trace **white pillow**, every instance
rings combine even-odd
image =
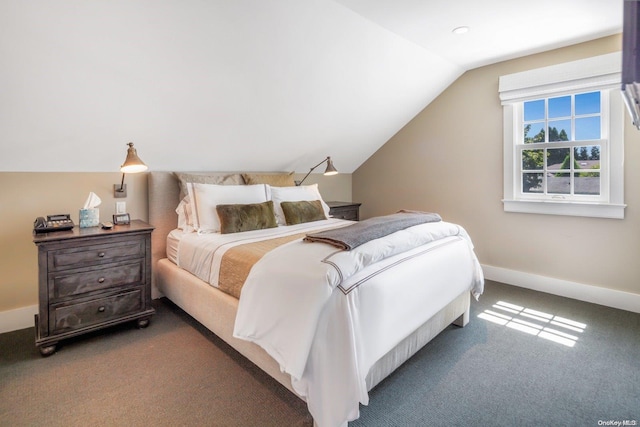
[[[277,223],[280,225],[286,225],[286,220],[282,209],[279,203],[287,201],[291,202],[300,201],[307,201],[320,200],[326,217],[329,218],[329,207],[323,200],[318,189],[318,184],[312,184],[312,185],[288,187],[270,187],[271,198],[274,204],[274,209],[276,216]]]
[[[225,185],[194,183],[186,183],[192,209],[193,225],[194,229],[200,233],[220,232],[220,221],[215,207],[220,204],[247,204],[267,202],[270,199],[268,186],[264,184],[250,185]]]
[[[194,232],[193,221],[192,207],[189,201],[189,196],[185,196],[181,201],[175,211],[178,215],[178,224],[177,228],[182,230],[183,232],[188,233]]]

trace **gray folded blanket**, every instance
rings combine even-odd
[[[348,226],[316,233],[308,234],[303,240],[309,242],[321,242],[330,244],[344,250],[350,250],[359,246],[367,242],[419,224],[442,221],[439,214],[415,211],[402,210],[397,213],[388,215],[370,218],[353,224]]]

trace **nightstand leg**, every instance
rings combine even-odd
[[[42,356],[46,357],[51,355],[56,352],[57,343],[53,343],[55,344],[44,345],[39,347],[39,350]]]
[[[141,318],[137,320],[137,327],[141,329],[141,328],[145,328],[149,325],[150,321],[150,318],[148,317],[144,318]]]

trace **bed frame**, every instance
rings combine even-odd
[[[148,179],[149,221],[155,228],[152,235],[152,295],[154,299],[165,296],[263,370],[298,396],[292,388],[290,375],[281,372],[277,363],[260,347],[255,344],[233,337],[233,328],[238,305],[238,300],[220,291],[178,267],[166,258],[166,240],[168,233],[177,226],[177,216],[175,209],[179,202],[179,184],[174,172],[149,172]],[[465,326],[469,321],[470,291],[465,291],[457,297],[377,362],[367,376],[367,386],[369,391],[443,330],[452,323],[461,327]],[[201,172],[205,175],[227,175],[230,173],[212,172]]]

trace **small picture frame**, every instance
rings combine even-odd
[[[113,221],[114,225],[126,225],[130,224],[130,217],[128,213],[123,213],[125,214],[114,214],[113,217]]]

